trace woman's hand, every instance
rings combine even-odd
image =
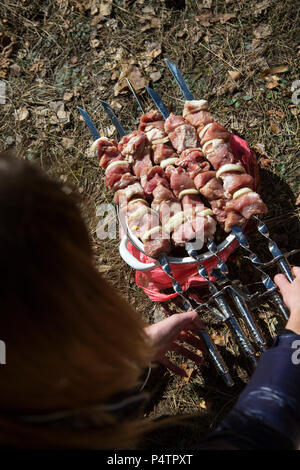
[[[286,305],[290,311],[290,317],[287,323],[286,328],[291,330],[300,335],[300,267],[293,267],[292,270],[295,277],[294,281],[291,283],[287,280],[286,276],[282,274],[277,274],[274,279],[281,292],[284,301]]]
[[[165,355],[167,351],[173,351],[199,364],[204,362],[203,358],[176,342],[176,340],[181,340],[193,346],[199,350],[203,350],[203,344],[200,339],[194,336],[191,332],[197,332],[202,325],[197,313],[198,312],[193,311],[177,314],[173,314],[169,317],[159,322],[145,328],[145,330],[154,349],[153,361],[158,361],[175,373],[183,377],[188,377],[185,371],[170,361]]]

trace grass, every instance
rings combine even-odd
[[[84,198],[83,213],[92,235],[96,262],[103,273],[150,323],[154,320],[157,308],[135,284],[134,274],[119,257],[118,240],[99,240],[96,235],[96,207],[102,202],[110,202],[113,196],[104,186],[102,175],[96,160],[87,150],[92,140],[75,107],[80,106],[89,112],[101,132],[106,133],[110,124],[97,100],[117,101],[119,118],[127,130],[136,128],[139,112],[129,91],[114,97],[112,92],[120,71],[127,63],[135,63],[145,78],[158,69],[163,77],[151,86],[159,91],[166,104],[175,112],[181,112],[183,99],[165,66],[164,57],[176,61],[195,96],[209,100],[211,109],[221,122],[246,139],[252,147],[263,142],[266,155],[258,155],[261,171],[262,193],[270,211],[266,219],[272,235],[284,250],[294,249],[299,238],[299,210],[296,205],[299,189],[299,107],[292,102],[291,84],[299,78],[299,45],[297,41],[297,28],[299,21],[293,0],[258,2],[254,0],[236,2],[213,0],[210,9],[201,9],[201,3],[190,0],[183,2],[153,0],[132,2],[115,0],[110,17],[100,18],[99,13],[91,14],[93,5],[99,9],[99,2],[59,0],[55,1],[0,0],[0,58],[6,54],[6,63],[0,61],[0,78],[6,83],[7,103],[0,106],[0,148],[15,146],[22,157],[32,160],[50,174],[63,180],[70,190],[79,190]],[[226,389],[209,364],[194,372],[187,383],[165,371],[149,417],[165,414],[200,413],[206,430],[211,430],[231,407],[251,373],[247,364],[236,349],[234,341],[225,328],[208,317],[206,322],[211,334],[215,331],[226,337],[226,344],[219,347],[237,383],[233,390]],[[239,278],[252,290],[259,286],[259,277],[244,259],[239,249],[230,261],[232,278]],[[270,343],[280,324],[280,318],[267,299],[254,313]],[[260,77],[261,70],[285,64],[289,70],[280,74],[277,87],[268,89],[266,80]],[[51,103],[64,100],[64,108],[69,117],[64,124],[54,123]],[[263,259],[269,259],[267,246],[258,234],[251,233],[251,244]],[[149,63],[145,51],[151,42],[162,43],[162,53]],[[15,120],[15,112],[24,107],[30,113],[24,121]],[[153,106],[144,92],[139,94],[146,111]],[[228,71],[240,71],[240,77],[236,82],[229,78]],[[236,15],[222,23],[218,16],[229,13]],[[69,149],[63,146],[64,137],[72,140]],[[270,119],[278,127],[278,134],[271,129]],[[155,26],[142,31],[156,17]],[[146,7],[154,9],[155,14],[141,11]],[[157,369],[150,384],[157,383]],[[285,115],[268,114],[272,109]],[[63,99],[68,92],[71,99]]]

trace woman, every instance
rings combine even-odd
[[[141,318],[100,275],[93,263],[93,255],[87,230],[74,200],[63,191],[62,185],[51,180],[37,168],[7,153],[0,154],[0,185],[1,243],[0,260],[2,273],[0,339],[6,343],[7,364],[0,366],[0,447],[59,448],[133,448],[146,423],[133,419],[132,410],[140,409],[147,397],[139,392],[151,359],[160,359],[182,329],[188,329],[197,317],[195,312],[173,316],[167,320],[168,328],[157,329],[156,324],[145,332]]]
[[[142,391],[143,375],[151,360],[163,359],[164,354],[172,345],[173,341],[197,326],[198,318],[195,311],[173,316],[146,329],[140,318],[102,278],[93,263],[93,256],[88,234],[75,202],[65,194],[60,184],[51,180],[36,168],[6,153],[0,156],[0,190],[1,240],[0,263],[2,271],[1,292],[1,318],[0,339],[6,343],[7,364],[0,366],[0,448],[115,449],[137,448],[143,434],[156,426],[140,419],[138,411],[142,409],[146,396]],[[248,445],[254,449],[257,442],[248,439],[248,425],[264,429],[265,424],[250,415],[243,400],[238,404],[214,435],[203,444],[204,448],[242,448]],[[300,278],[299,269],[295,271],[296,279],[291,285],[279,274],[276,280],[292,313],[287,326],[300,335],[299,288]],[[292,441],[284,434],[284,445],[293,447],[300,433],[296,425]],[[271,428],[266,444],[282,433],[271,421]],[[288,390],[289,396],[300,391],[300,380],[296,379],[299,389]],[[244,392],[254,383],[257,370]],[[240,434],[237,441],[235,430]]]

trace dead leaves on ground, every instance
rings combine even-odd
[[[256,39],[264,39],[272,34],[272,29],[271,25],[265,24],[260,24],[254,29],[253,33]]]
[[[262,71],[259,76],[261,77],[259,78],[265,78],[266,76],[275,74],[279,73],[283,73],[287,71],[288,71],[289,68],[288,65],[280,65],[280,66],[269,68]]]
[[[24,106],[15,111],[15,119],[20,122],[23,121],[24,121],[28,118],[29,114],[29,113],[28,109]]]
[[[128,84],[125,78],[128,78],[136,91],[142,90],[150,83],[146,78],[142,76],[141,70],[137,67],[133,65],[129,65],[123,64],[122,66],[122,70],[120,74],[117,82],[114,87],[114,96],[118,96],[121,93],[128,89]]]
[[[241,73],[238,71],[228,71],[228,73],[231,79],[235,81],[236,81],[241,77]]]
[[[225,24],[226,23],[232,19],[236,18],[236,13],[230,13],[218,14],[218,15],[212,12],[198,15],[196,18],[197,21],[201,23],[202,26],[206,27],[210,27],[213,23],[220,22],[221,24]]]
[[[9,35],[9,34],[4,32],[0,32],[0,78],[5,78],[9,69],[10,63],[11,65],[11,60],[10,58],[14,50],[15,46],[15,41],[14,37]]]
[[[116,61],[112,63],[108,63],[109,69],[115,69],[111,76],[112,80],[118,79],[114,87],[114,95],[115,97],[122,93],[127,92],[128,88],[128,84],[125,78],[128,78],[136,91],[143,91],[145,87],[149,85],[149,79],[144,76],[142,72],[143,68],[149,74],[152,81],[155,82],[161,78],[161,73],[156,68],[151,66],[153,60],[157,58],[162,52],[161,44],[157,42],[145,42],[145,50],[140,55],[135,58],[126,59],[125,51],[121,50],[120,54]],[[120,68],[122,72],[119,72]],[[118,61],[118,58],[121,62]]]
[[[276,125],[274,121],[270,119],[269,123],[270,127],[270,128],[272,132],[273,133],[277,135],[280,135],[281,131],[279,127]]]
[[[289,69],[288,65],[281,65],[279,66],[265,69],[260,72],[259,77],[260,78],[264,78],[266,82],[266,88],[271,89],[278,87],[280,83],[280,78],[277,74],[286,73]]]

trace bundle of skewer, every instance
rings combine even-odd
[[[99,157],[100,165],[105,171],[105,184],[115,192],[114,201],[118,207],[120,222],[129,240],[141,251],[141,244],[136,245],[138,238],[142,243],[142,251],[151,258],[156,259],[167,276],[171,279],[173,290],[181,299],[184,310],[194,309],[194,301],[184,293],[179,281],[173,276],[168,256],[174,247],[182,247],[197,264],[199,276],[207,282],[210,294],[209,300],[197,304],[199,312],[206,308],[216,317],[227,324],[233,333],[242,351],[252,364],[256,366],[256,355],[252,343],[262,352],[265,348],[265,341],[248,306],[249,301],[267,295],[272,296],[284,318],[288,319],[288,312],[271,278],[264,269],[267,265],[277,263],[289,280],[293,279],[287,260],[276,244],[269,236],[268,229],[258,216],[268,211],[255,188],[254,178],[248,174],[244,165],[232,152],[230,144],[232,134],[222,126],[214,121],[214,117],[208,110],[208,103],[204,100],[195,100],[175,64],[166,62],[186,98],[182,116],[177,116],[169,112],[156,91],[146,87],[158,110],[145,113],[137,96],[129,82],[130,87],[143,114],[140,119],[139,128],[127,135],[122,125],[108,104],[100,100],[120,136],[119,144],[113,139],[102,138],[85,110],[79,109],[95,140],[93,147]],[[265,293],[249,295],[244,288],[228,278],[228,268],[214,239],[218,226],[225,233],[232,233],[240,246],[247,252],[247,258],[260,271]],[[270,263],[263,263],[251,248],[243,230],[250,217],[257,222],[258,231],[268,240],[268,246],[273,259]],[[229,387],[233,384],[228,369],[204,327],[200,332],[214,365]],[[200,254],[204,245],[217,260],[213,272],[208,272]],[[249,334],[245,334],[238,321],[238,315],[242,317]],[[234,313],[228,302],[229,297],[233,302],[239,314]]]

